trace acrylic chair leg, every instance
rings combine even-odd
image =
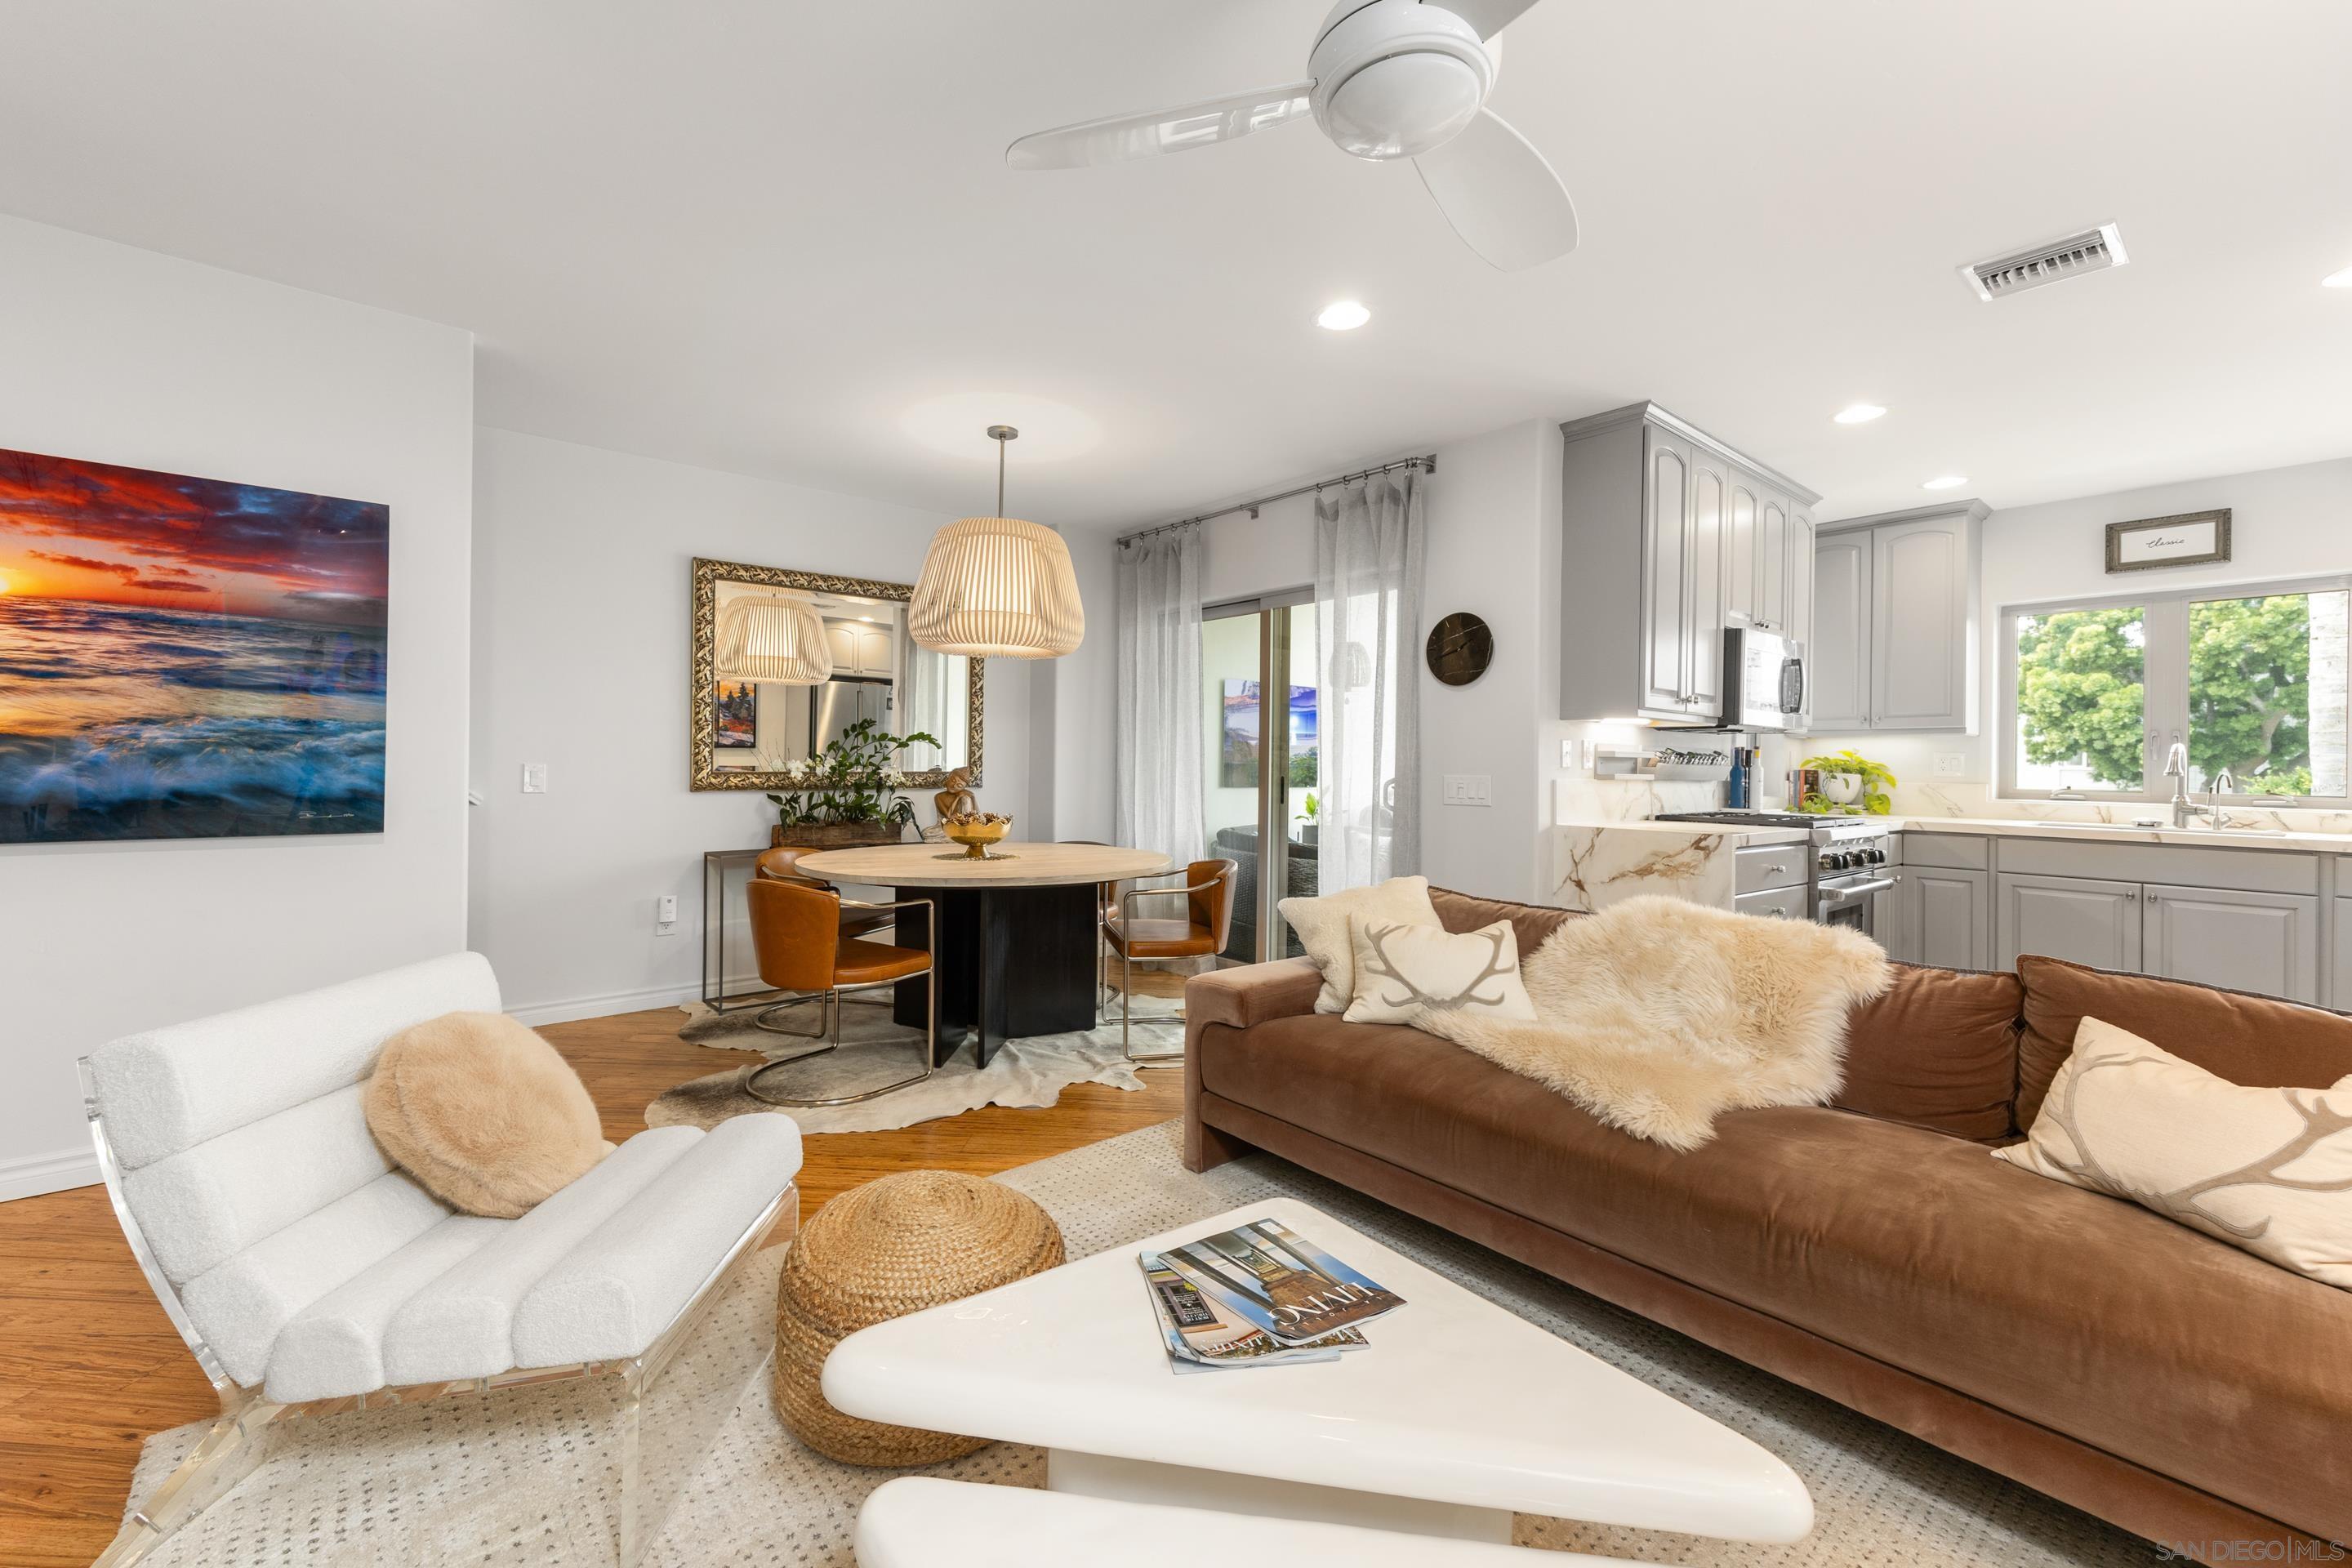
[[[227,1493],[255,1468],[263,1455],[265,1429],[289,1407],[257,1398],[247,1398],[228,1407],[193,1451],[130,1518],[93,1568],[125,1568],[144,1559],[155,1547]]]

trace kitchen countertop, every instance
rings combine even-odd
[[[1555,827],[1573,831],[1619,831],[1693,837],[1709,836],[1735,839],[1742,847],[1802,842],[1810,837],[1810,829],[1801,828],[1642,819],[1612,819],[1584,818],[1554,823]]]
[[[2141,827],[2126,824],[2111,826],[2098,823],[2052,822],[2024,818],[1889,817],[1879,819],[1903,831],[1974,836],[2185,846],[2216,848],[2352,854],[2352,836],[2317,832],[2220,830],[2203,827]]]

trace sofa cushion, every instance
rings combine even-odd
[[[1444,929],[1458,934],[1475,931],[1497,921],[1508,921],[1513,926],[1517,951],[1522,960],[1532,954],[1560,924],[1581,916],[1583,911],[1480,898],[1433,886],[1430,890],[1431,902]]]
[[[1987,1143],[2011,1135],[2022,987],[2016,976],[2005,972],[1983,973],[1897,964],[1894,984],[1880,996],[1853,1009],[1849,1016],[1843,1086],[1832,1103],[1843,1109]]]
[[[1820,1335],[2253,1510],[2308,1528],[2352,1522],[2352,1451],[2339,1438],[2352,1425],[2352,1296],[2286,1272],[2128,1205],[2040,1179],[1999,1162],[1979,1144],[1825,1107],[1731,1111],[1718,1120],[1715,1142],[1685,1154],[1609,1130],[1566,1100],[1444,1041],[1408,1028],[1295,1016],[1243,1032],[1212,1026],[1200,1041],[1203,1089]]]
[[[2326,1089],[2352,1071],[2352,1017],[2287,1001],[2146,975],[2117,973],[2037,954],[2018,960],[2025,994],[2015,1124],[2030,1129],[2059,1067],[2071,1053],[2083,1017],[2095,1016],[2238,1085]]]

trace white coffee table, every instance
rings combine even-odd
[[[1794,1542],[1810,1531],[1813,1510],[1804,1484],[1782,1461],[1746,1438],[1304,1204],[1278,1197],[1109,1250],[986,1293],[865,1329],[839,1343],[824,1368],[823,1393],[838,1410],[867,1419],[1046,1447],[1049,1489],[1098,1497],[1507,1542],[1515,1511],[1761,1542]],[[1177,1375],[1171,1371],[1135,1257],[1270,1215],[1405,1298],[1408,1305],[1366,1326],[1370,1346],[1333,1362]]]
[[[1196,1568],[1213,1563],[1333,1564],[1351,1568],[1620,1568],[1623,1560],[1392,1533],[1357,1527],[1120,1501],[1018,1488],[906,1476],[886,1483],[868,1497],[858,1516],[853,1544],[858,1568]]]

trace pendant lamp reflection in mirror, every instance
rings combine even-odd
[[[822,621],[814,606],[804,601],[778,596],[748,595],[732,599],[720,609],[715,631],[715,673],[719,679],[796,685],[821,685],[832,679],[833,664]]]
[[[1057,532],[1036,523],[1003,517],[1004,446],[1018,436],[1013,426],[988,426],[987,436],[1000,444],[998,516],[967,518],[941,528],[933,539],[908,606],[908,630],[915,643],[940,653],[981,658],[1057,658],[1077,648],[1084,636],[1084,615],[1068,548]]]

